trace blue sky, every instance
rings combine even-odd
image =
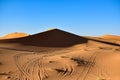
[[[57,28],[74,33],[79,35],[90,36],[100,36],[104,34],[109,34],[120,35],[120,0],[0,0],[0,36],[13,32],[25,32],[31,34],[33,34],[38,33],[50,28]]]

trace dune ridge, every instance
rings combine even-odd
[[[103,35],[101,38],[114,40],[120,40],[120,36],[115,35],[111,35],[107,34],[108,35]]]
[[[52,29],[44,32],[33,35],[23,37],[14,39],[10,39],[0,40],[0,80],[120,80],[120,69],[119,71],[120,63],[120,48],[119,44],[115,43],[109,42],[109,40],[105,40],[101,38],[87,37],[79,36],[62,30],[56,29]]]
[[[45,47],[65,47],[70,46],[81,43],[86,43],[87,41],[87,39],[85,38],[71,33],[57,29],[52,29],[44,32],[29,36],[21,38],[15,39],[3,40],[3,42],[13,42],[20,43],[26,45],[38,46]]]
[[[23,37],[29,36],[30,35],[25,33],[19,32],[13,32],[15,33],[11,33],[6,35],[2,37],[0,37],[0,39],[10,39]]]

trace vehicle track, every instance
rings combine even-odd
[[[19,62],[20,58],[19,60],[20,56],[22,56],[22,54],[19,54],[14,56],[15,60],[15,62],[20,72],[19,75],[18,80],[43,80],[48,77],[48,74],[46,69],[45,68],[44,64],[44,60],[43,60],[45,56],[38,55],[38,57],[33,58],[23,64],[20,64]]]
[[[74,69],[73,65],[69,64],[66,62],[62,63],[64,62],[59,62],[62,66],[60,70],[63,70],[59,72],[58,70],[58,80],[62,80],[66,79],[70,80],[70,78],[72,75],[74,71]],[[67,59],[66,60],[67,62]]]
[[[24,70],[22,68],[21,64],[19,62],[20,55],[21,55],[23,54],[19,54],[14,56],[16,66],[17,66],[22,76],[23,75],[27,77],[25,78],[29,78],[29,80],[31,80],[30,77],[31,76],[28,76]],[[22,77],[19,77],[20,80]]]
[[[97,52],[95,52],[90,56],[91,57],[87,60],[90,61],[90,63],[88,62],[86,65],[86,67],[85,65],[77,79],[75,80],[85,80],[86,78],[86,77],[90,71],[93,65],[94,63],[95,65],[95,61],[97,54]],[[83,75],[84,74],[86,75]],[[83,77],[83,78],[82,79],[82,77]]]
[[[92,69],[92,68],[95,63],[95,61],[97,54],[96,52],[95,55],[93,59],[92,58],[92,62],[87,70],[86,74],[83,79],[83,80],[87,80],[86,79],[88,75]]]
[[[30,54],[26,53],[28,54],[22,53],[20,54],[18,54],[14,56],[15,63],[17,66],[19,70],[19,74],[18,77],[14,77],[16,78],[12,80],[44,80],[44,79],[49,77],[49,74],[46,68],[45,67],[44,58],[50,57],[48,56],[50,55],[44,56],[46,55],[38,55],[38,57],[35,56],[36,57],[31,58],[31,59],[26,61],[25,59],[26,62],[23,61],[24,62],[20,62],[22,61],[22,55],[23,56],[28,55],[32,55],[33,57],[35,53],[34,54]],[[74,68],[72,64],[67,64],[67,60],[65,63],[61,63],[61,62],[59,63],[63,65],[64,72],[59,72],[59,75],[58,80],[70,79],[71,78],[74,71]],[[27,56],[25,57],[23,57],[24,58],[28,59],[27,58]],[[53,56],[55,55],[51,55],[49,56]],[[70,59],[65,59],[68,60]]]
[[[46,69],[45,68],[43,61],[43,56],[41,59],[40,58],[38,63],[41,73],[40,74],[42,75],[40,80],[45,80],[43,79],[48,78],[48,74]]]
[[[63,79],[66,78],[70,78],[71,75],[72,77],[73,70],[73,66],[69,65],[64,65],[65,69],[65,72],[64,70],[63,74],[61,78]]]

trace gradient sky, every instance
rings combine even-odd
[[[25,32],[31,34],[33,34],[38,33],[50,28],[57,28],[74,33],[79,35],[90,36],[100,36],[104,34],[109,34],[120,35],[120,0],[0,0],[0,36],[13,32]]]

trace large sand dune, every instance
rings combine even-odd
[[[66,47],[77,44],[82,43],[86,43],[87,41],[87,39],[74,34],[70,33],[57,29],[51,29],[53,30],[49,30],[44,32],[29,36],[21,38],[14,39],[4,40],[4,42],[13,42],[20,43],[26,45],[37,46],[41,47],[39,46],[44,47]]]
[[[120,48],[119,44],[110,42],[109,41],[100,39],[84,37],[76,35],[57,29],[53,29],[37,34],[21,38],[13,39],[1,40],[0,43],[0,80],[120,80],[120,68],[119,70],[120,64]]]

